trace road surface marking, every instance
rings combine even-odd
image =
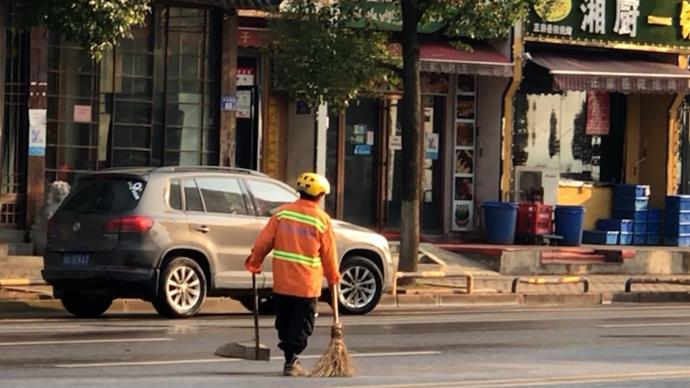
[[[122,339],[108,339],[86,340],[66,340],[44,341],[7,342],[0,342],[0,347],[23,346],[52,345],[84,344],[116,343],[133,342],[155,342],[172,341],[172,338],[126,338]]]
[[[156,366],[169,365],[188,364],[209,363],[232,362],[244,361],[240,359],[208,358],[210,359],[194,359],[180,360],[158,361],[132,361],[97,363],[86,363],[58,364],[52,366],[59,368],[96,368],[113,367],[136,366]],[[439,351],[412,351],[408,352],[391,352],[369,353],[351,353],[352,358],[396,357],[419,356],[438,355],[443,353]],[[301,359],[318,359],[322,355],[307,355],[299,357]],[[271,357],[271,360],[282,360],[285,358],[281,357]]]
[[[690,378],[690,369],[686,370],[678,370],[639,372],[612,374],[598,374],[575,376],[550,376],[530,378],[514,379],[480,379],[460,381],[444,381],[421,383],[388,384],[366,385],[359,385],[360,388],[416,388],[439,387],[479,387],[483,388],[498,387],[539,386],[568,385],[574,385],[604,383],[636,381],[645,381],[669,379],[686,379]]]
[[[601,325],[597,325],[598,328],[625,328],[646,327],[661,327],[684,326],[690,326],[690,322],[679,322],[675,323],[671,322],[663,323],[648,323],[626,324],[617,324]]]

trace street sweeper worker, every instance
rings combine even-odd
[[[324,276],[331,288],[339,283],[340,277],[336,248],[330,217],[318,206],[324,196],[330,193],[330,184],[326,178],[317,174],[308,172],[300,175],[297,180],[296,188],[300,196],[295,202],[279,207],[256,239],[252,252],[244,264],[251,273],[261,273],[263,262],[268,253],[273,251],[273,292],[276,305],[276,319],[275,324],[280,342],[278,346],[284,352],[285,362],[283,374],[287,376],[304,376],[308,374],[296,357],[307,347],[307,340],[313,332],[316,310],[316,304],[322,290],[322,280]]]

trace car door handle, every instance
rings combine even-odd
[[[200,226],[198,226],[195,230],[202,233],[208,233],[210,230],[210,228],[204,225]]]

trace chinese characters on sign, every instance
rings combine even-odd
[[[568,36],[572,36],[573,29],[571,26],[557,25],[546,23],[534,23],[533,32],[538,33],[542,33],[559,35]]]
[[[616,15],[616,22],[613,30],[620,35],[630,35],[631,37],[635,37],[637,33],[637,20],[639,16],[639,0],[617,0]]]
[[[682,35],[684,39],[690,38],[690,1],[684,0],[682,3],[681,9],[680,20],[680,24],[682,28]]]
[[[690,91],[690,80],[681,80],[661,78],[654,78],[650,80],[645,78],[634,79],[625,77],[585,76],[582,77],[572,76],[566,77],[556,77],[554,81],[557,86],[560,90],[585,90],[609,92],[621,91],[625,93],[654,93],[673,92],[681,90],[685,90]]]
[[[537,0],[532,8],[528,20],[526,36],[552,37],[572,41],[581,41],[593,46],[614,47],[620,43],[658,47],[690,48],[690,0]]]
[[[582,22],[580,27],[584,31],[597,34],[606,34],[606,0],[586,0],[581,4],[580,9],[583,14]]]

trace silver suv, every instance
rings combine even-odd
[[[199,311],[207,296],[229,296],[251,309],[251,276],[244,268],[244,262],[258,233],[278,206],[294,201],[299,196],[291,187],[257,172],[243,169],[210,167],[160,167],[105,170],[83,177],[49,222],[48,243],[44,258],[43,276],[68,311],[79,317],[97,317],[105,312],[115,298],[140,298],[152,302],[157,311],[166,317],[181,318],[193,316]],[[348,223],[333,220],[342,275],[340,306],[345,313],[364,314],[376,307],[383,292],[389,292],[398,263],[391,257],[387,240],[374,232]],[[261,295],[259,309],[263,314],[273,311],[271,260],[267,258],[264,270],[257,279]]]

